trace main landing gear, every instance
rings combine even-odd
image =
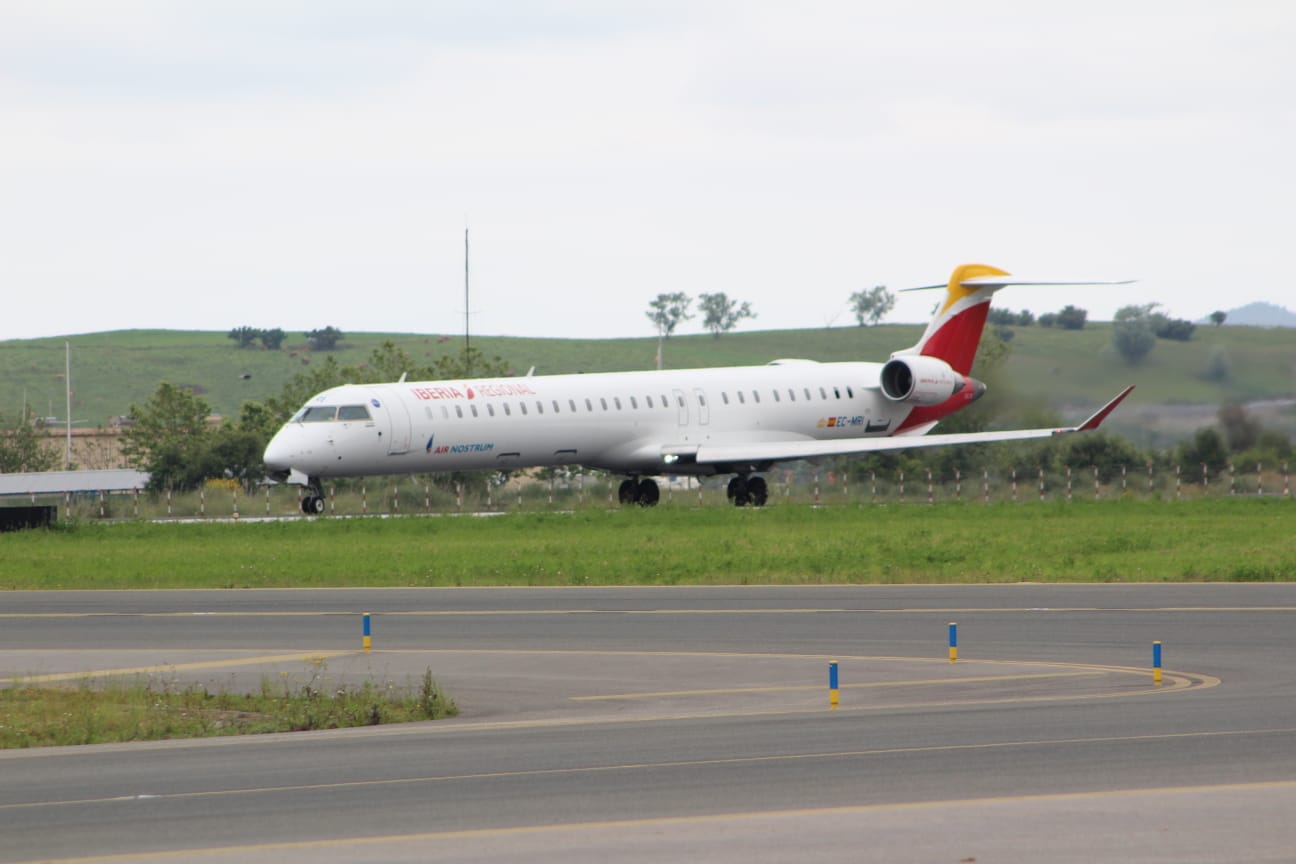
[[[730,480],[726,491],[728,497],[734,505],[740,507],[750,505],[760,507],[766,504],[768,497],[768,489],[764,477],[737,475]]]
[[[636,504],[646,507],[656,506],[660,498],[660,491],[656,482],[649,478],[642,478],[630,477],[621,483],[618,492],[620,503],[624,505],[629,504]]]
[[[306,487],[307,495],[302,498],[300,505],[303,513],[307,515],[322,515],[326,509],[326,501],[322,494],[322,483],[314,478],[310,478]]]

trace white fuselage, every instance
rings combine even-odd
[[[762,465],[736,466],[693,463],[691,457],[710,442],[739,443],[869,437],[896,434],[914,406],[887,399],[878,388],[882,364],[867,362],[825,363],[795,360],[750,367],[541,376],[448,382],[407,382],[337,387],[318,395],[276,434],[266,450],[265,462],[272,471],[292,470],[314,478],[566,465],[581,465],[626,474],[707,474],[764,469]]]

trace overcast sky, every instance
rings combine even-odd
[[[1296,2],[1008,2],[785,2],[600,2],[435,2],[2,0],[0,17],[0,339],[132,328],[225,330],[242,325],[300,331],[330,324],[347,331],[462,332],[464,227],[471,227],[472,331],[482,334],[579,337],[652,335],[644,310],[658,292],[720,292],[753,303],[756,329],[849,326],[848,295],[881,283],[895,289],[944,281],[955,264],[974,260],[1042,278],[1139,278],[1124,288],[1011,288],[998,295],[997,305],[1050,312],[1071,302],[1106,320],[1124,303],[1160,302],[1171,315],[1192,319],[1258,299],[1296,306],[1292,272],[1296,147]],[[888,321],[925,321],[933,296],[904,295]]]

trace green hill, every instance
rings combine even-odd
[[[1289,330],[1242,327],[1199,327],[1191,342],[1160,341],[1141,365],[1130,368],[1112,348],[1110,324],[1090,323],[1082,332],[1037,327],[1014,327],[1010,356],[989,397],[1004,405],[1017,403],[1055,409],[1072,418],[1099,405],[1129,382],[1139,389],[1113,421],[1116,429],[1153,444],[1210,421],[1222,401],[1291,400],[1296,394],[1296,336]],[[239,348],[220,332],[133,330],[71,336],[73,419],[89,426],[102,425],[148,398],[162,380],[195,389],[221,414],[234,415],[242,402],[275,396],[292,376],[325,356],[290,343],[277,352]],[[890,352],[915,343],[923,328],[917,325],[885,325],[876,327],[773,331],[675,336],[666,343],[666,366],[673,368],[763,363],[783,356],[826,360],[883,360]],[[656,338],[589,340],[477,337],[473,340],[488,356],[501,355],[519,375],[534,366],[538,374],[646,369],[654,365]],[[64,419],[64,338],[0,341],[0,415],[13,418],[26,402],[40,415]],[[392,340],[420,364],[460,348],[460,337],[369,333],[348,335],[336,355],[343,364],[361,364],[383,340]],[[1274,408],[1278,426],[1296,431],[1296,414],[1288,404]],[[1150,428],[1171,415],[1189,419],[1160,433]]]

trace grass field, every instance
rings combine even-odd
[[[191,685],[180,687],[147,679],[84,680],[74,687],[50,687],[21,683],[0,689],[0,749],[315,730],[437,719],[458,714],[457,708],[428,671],[417,684],[403,686],[366,680],[356,687],[340,687],[330,680],[322,660],[309,665],[304,682],[263,679],[258,690],[248,693]]]
[[[1111,324],[1093,323],[1080,332],[1037,327],[1015,328],[1012,352],[991,399],[1009,392],[1016,398],[1084,412],[1098,406],[1128,382],[1139,385],[1132,403],[1218,405],[1221,401],[1289,397],[1296,393],[1294,331],[1246,327],[1199,327],[1192,342],[1160,341],[1141,365],[1130,368],[1111,350]],[[236,415],[242,402],[277,396],[290,377],[324,358],[291,343],[302,334],[290,334],[288,347],[276,352],[238,348],[221,332],[119,331],[70,337],[72,359],[73,419],[95,427],[128,412],[131,403],[143,403],[162,381],[190,387],[204,396],[219,414]],[[802,357],[824,361],[884,359],[891,351],[914,344],[923,329],[915,325],[884,325],[880,327],[741,332],[715,339],[708,335],[678,335],[668,342],[665,356],[667,368],[756,364],[783,357]],[[557,340],[482,336],[473,340],[489,356],[500,355],[521,375],[534,366],[538,374],[652,369],[656,339]],[[13,418],[26,403],[38,414],[64,418],[64,339],[0,341],[0,415]],[[335,356],[345,365],[362,363],[385,338],[394,341],[416,362],[426,364],[459,348],[459,340],[418,334],[352,334]],[[1229,375],[1217,381],[1205,374],[1216,357],[1222,358]]]
[[[1296,579],[1296,501],[1274,498],[1206,498],[1178,501],[1107,500],[1016,504],[956,503],[811,507],[593,510],[570,513],[516,513],[487,518],[453,516],[301,520],[210,524],[88,523],[0,537],[0,589],[151,588],[247,588],[341,586],[618,585],[884,583],[1283,581]]]

